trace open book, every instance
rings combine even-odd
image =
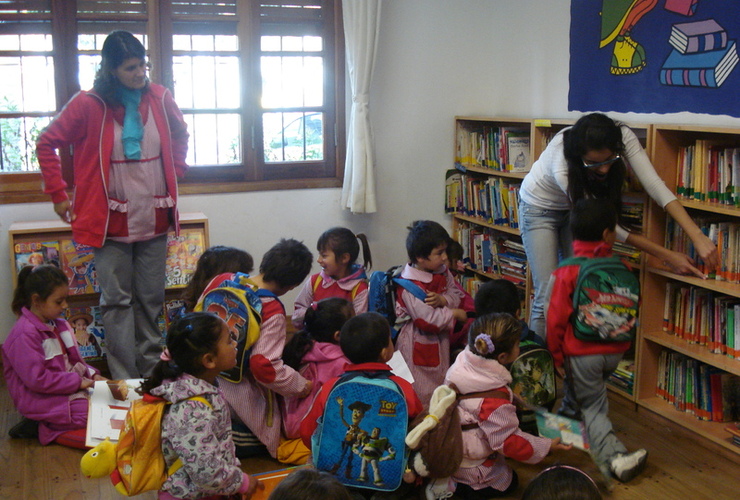
[[[118,381],[95,381],[89,401],[89,407],[86,437],[86,446],[93,447],[109,437],[111,441],[117,441],[127,412],[133,400],[142,398],[136,391],[143,379],[129,379]]]

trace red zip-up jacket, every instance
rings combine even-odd
[[[114,141],[114,115],[118,113],[123,117],[122,106],[119,110],[109,107],[98,94],[91,90],[78,92],[64,107],[41,134],[37,142],[36,150],[44,183],[44,192],[50,195],[55,204],[69,199],[66,193],[67,183],[62,179],[61,159],[57,153],[58,149],[72,147],[75,184],[72,208],[77,218],[71,223],[75,242],[101,248],[105,240],[109,223],[108,194],[111,155]],[[150,108],[160,136],[162,162],[168,194],[177,203],[177,178],[183,176],[188,167],[185,162],[189,136],[183,116],[168,89],[160,85],[150,83],[141,98],[140,111]],[[175,231],[179,230],[176,204],[173,213]]]
[[[554,358],[556,366],[563,366],[564,356],[571,356],[622,353],[629,349],[631,342],[618,342],[602,343],[581,341],[574,336],[571,318],[573,311],[573,294],[580,268],[577,264],[558,267],[551,276],[549,285],[551,290],[547,312],[546,333],[547,346]],[[603,241],[592,242],[579,240],[574,240],[573,245],[575,257],[606,257],[611,256],[612,250],[611,246]]]

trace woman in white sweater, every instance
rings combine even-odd
[[[693,242],[698,256],[712,269],[719,263],[716,247],[701,231],[658,175],[637,138],[630,128],[600,113],[592,113],[582,117],[572,126],[555,135],[523,181],[520,192],[520,224],[523,241],[533,279],[534,293],[530,316],[530,328],[543,338],[545,337],[545,319],[544,312],[548,279],[560,259],[572,255],[571,238],[568,226],[570,208],[577,200],[587,197],[603,198],[605,202],[615,203],[621,218],[622,188],[628,167],[633,171],[651,198],[662,207],[683,229]],[[617,238],[655,256],[678,273],[705,276],[688,256],[669,250],[639,234],[631,233],[627,224],[620,224],[617,229]]]

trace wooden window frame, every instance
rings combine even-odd
[[[272,162],[266,165],[262,157],[261,109],[259,105],[261,79],[260,68],[260,35],[266,30],[263,20],[271,19],[273,28],[296,21],[301,22],[300,9],[283,9],[288,15],[269,17],[278,10],[263,6],[259,0],[235,0],[237,32],[239,38],[240,76],[245,83],[242,87],[240,113],[242,121],[242,163],[234,165],[192,166],[179,184],[180,194],[196,194],[335,187],[341,187],[346,153],[344,36],[342,23],[341,0],[272,0],[270,5],[321,5],[325,76],[324,83],[324,161]],[[177,16],[173,14],[173,3],[188,4],[174,0],[145,0],[149,12],[145,15],[130,13],[123,14],[77,15],[78,0],[37,0],[39,4],[50,3],[52,11],[51,22],[57,111],[79,90],[77,48],[78,23],[95,22],[110,26],[109,31],[126,28],[127,23],[145,23],[149,41],[148,56],[153,64],[151,79],[173,89],[172,59],[173,55],[172,35]],[[0,174],[0,204],[49,201],[49,197],[43,193],[40,172]],[[0,32],[8,33],[19,26],[22,15],[0,13]],[[73,177],[71,154],[61,151],[64,178],[72,191]],[[198,21],[216,23],[213,16],[204,11]]]

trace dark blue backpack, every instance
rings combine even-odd
[[[394,343],[401,328],[408,318],[397,318],[395,313],[396,303],[396,292],[398,285],[410,292],[417,298],[423,301],[426,297],[426,292],[419,286],[410,280],[400,277],[404,266],[400,265],[392,267],[386,271],[376,271],[371,274],[369,281],[368,304],[368,311],[376,312],[384,316],[388,321],[391,326],[391,335]]]

